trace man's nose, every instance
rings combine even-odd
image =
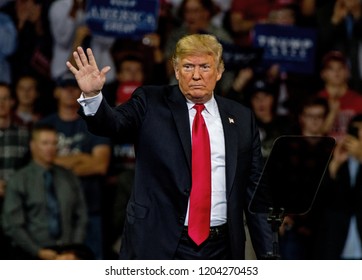
[[[197,67],[194,68],[192,79],[193,78],[195,80],[201,79],[200,78],[200,69]]]

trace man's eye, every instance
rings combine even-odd
[[[191,65],[184,65],[183,67],[185,71],[192,71],[194,67]]]
[[[201,68],[203,71],[208,71],[210,69],[210,65],[202,65]]]

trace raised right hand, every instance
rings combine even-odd
[[[77,68],[71,64],[71,62],[67,61],[66,64],[69,69],[74,75],[77,81],[78,85],[82,91],[85,97],[92,97],[98,94],[101,90],[106,80],[106,73],[110,70],[109,66],[104,67],[100,72],[95,59],[92,51],[89,47],[86,54],[81,47],[77,47],[77,50],[73,54],[73,55]]]

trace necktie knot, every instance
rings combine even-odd
[[[196,104],[192,107],[198,112],[196,113],[200,113],[205,109],[205,105],[203,104]]]

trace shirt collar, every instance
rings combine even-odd
[[[211,99],[205,103],[204,104],[206,111],[213,116],[216,116],[217,114],[217,103],[213,95],[212,95]],[[187,105],[189,110],[191,110],[195,104],[195,103],[189,100],[189,99],[185,99],[187,100]]]

